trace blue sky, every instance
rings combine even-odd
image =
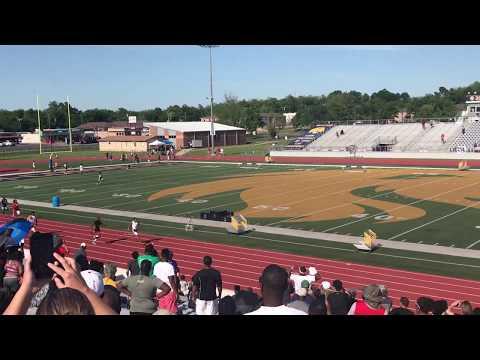
[[[39,94],[42,109],[50,101],[60,101],[68,95],[73,106],[83,110],[94,107],[116,109],[121,106],[131,110],[140,110],[177,104],[197,105],[208,103],[205,98],[209,96],[209,65],[208,50],[197,46],[39,46],[0,46],[0,109],[14,109],[35,107],[35,95]],[[335,90],[356,90],[369,93],[385,88],[395,92],[406,92],[415,96],[435,91],[439,86],[452,87],[464,86],[480,79],[480,69],[476,61],[480,58],[480,46],[369,46],[353,45],[331,46],[282,45],[278,46],[223,46],[214,49],[214,96],[219,102],[227,92],[245,99],[273,97],[280,98],[289,95],[323,95]]]

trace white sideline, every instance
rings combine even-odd
[[[430,221],[414,228],[413,228],[401,233],[389,238],[388,240],[392,240],[398,237],[411,232],[419,229],[436,222],[444,219],[451,216],[469,209],[475,206],[480,204],[480,200],[476,202],[463,208],[462,208],[450,213],[443,216]]]
[[[480,243],[480,240],[478,240],[466,247],[466,249],[469,249],[476,245],[476,244]]]

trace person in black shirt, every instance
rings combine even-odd
[[[139,253],[136,251],[135,251],[131,253],[132,258],[133,259],[129,261],[128,266],[127,273],[127,277],[132,276],[139,275],[140,273],[140,269],[138,265],[138,261]]]
[[[218,314],[218,303],[222,293],[222,281],[220,272],[212,267],[212,258],[209,256],[205,256],[203,260],[204,268],[196,273],[192,278],[193,286],[193,299],[196,305],[196,315],[214,315]],[[218,296],[217,293],[217,288],[218,290]]]
[[[308,312],[309,315],[327,315],[327,308],[325,300],[325,295],[322,294],[321,296],[317,298],[310,304]]]
[[[346,293],[343,287],[343,283],[339,280],[335,280],[332,282],[332,286],[335,290],[334,292],[328,295],[327,300],[328,305],[329,309],[329,313],[332,315],[347,315],[354,301],[351,296]]]
[[[400,307],[396,308],[393,309],[390,313],[390,315],[414,315],[414,313],[410,310],[408,309],[409,303],[409,299],[406,297],[401,297],[400,300]]]
[[[236,307],[235,300],[230,296],[225,296],[224,298],[220,299],[219,304],[219,315],[235,315],[236,313]]]
[[[3,214],[9,213],[8,212],[8,203],[7,199],[3,196],[1,200],[2,215]]]
[[[100,217],[97,217],[92,226],[94,235],[93,234],[93,238],[92,242],[94,245],[99,238],[100,240],[101,232],[101,228],[100,228],[103,224],[100,219]]]

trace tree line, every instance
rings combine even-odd
[[[244,100],[227,93],[223,102],[214,105],[214,114],[222,123],[245,128],[250,131],[264,125],[260,113],[275,113],[294,112],[298,114],[293,121],[294,126],[306,128],[314,126],[318,123],[391,118],[399,112],[414,113],[416,118],[429,117],[455,117],[463,107],[467,92],[480,92],[480,81],[465,87],[449,88],[441,87],[434,93],[412,98],[408,93],[394,93],[385,89],[369,94],[353,91],[343,92],[339,90],[320,96],[290,96],[280,99],[275,98]],[[140,111],[133,111],[123,108],[115,110],[94,108],[82,111],[71,105],[70,110],[72,128],[87,122],[99,122],[126,121],[128,115],[137,117],[138,121],[198,121],[201,117],[210,116],[210,106],[173,105],[163,109],[157,108]],[[0,128],[4,131],[33,131],[37,127],[37,109],[20,109],[11,111],[0,109]],[[47,108],[40,111],[42,128],[68,128],[67,103],[51,101]]]

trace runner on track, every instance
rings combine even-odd
[[[1,204],[2,214],[4,214],[8,213],[8,200],[4,197],[6,196],[3,196],[0,202]]]
[[[35,172],[36,170],[36,165],[35,160],[32,160],[32,171]]]
[[[84,171],[83,166],[83,164],[80,164],[79,167],[79,171],[82,176],[83,174],[83,169]]]
[[[15,217],[20,215],[21,214],[20,209],[20,207],[17,200],[15,198],[12,203],[12,216]]]
[[[99,215],[96,220],[93,222],[92,227],[93,237],[92,244],[94,244],[95,245],[97,240],[100,239],[101,235],[101,227],[103,224],[101,221]]]
[[[34,232],[37,232],[36,227],[38,223],[37,216],[36,218],[35,211],[32,211],[30,215],[27,217],[27,221],[29,221],[32,225],[32,229],[30,229]]]
[[[139,236],[138,232],[139,228],[139,223],[136,218],[133,218],[129,226],[129,230],[133,232],[131,233],[137,238],[135,239],[139,240]]]

